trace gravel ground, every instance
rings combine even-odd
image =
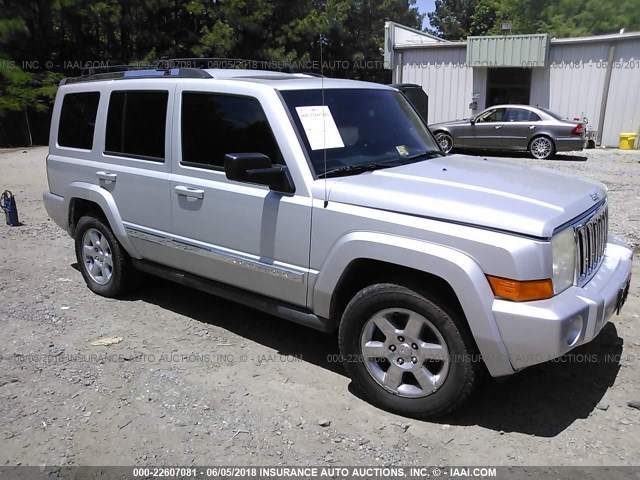
[[[155,279],[142,290],[120,301],[95,296],[86,288],[77,267],[71,239],[47,218],[40,195],[46,188],[45,147],[26,150],[0,151],[0,187],[13,189],[24,225],[17,228],[0,227],[0,465],[193,465],[392,465],[640,465],[640,411],[629,407],[628,402],[639,399],[640,314],[639,255],[635,257],[635,278],[626,307],[592,342],[560,360],[528,369],[504,382],[486,381],[460,413],[435,421],[414,421],[381,411],[364,402],[331,355],[337,353],[335,337],[312,331],[223,300]],[[521,158],[506,160],[558,169],[604,181],[610,189],[611,229],[636,246],[640,244],[640,152],[588,151],[582,156],[565,155],[545,162]],[[90,345],[94,340],[114,336],[124,340],[108,347]]]

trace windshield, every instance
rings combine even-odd
[[[360,165],[405,163],[422,160],[421,155],[427,152],[441,151],[421,119],[401,93],[390,90],[366,89],[328,89],[324,91],[324,109],[321,89],[282,91],[282,95],[306,147],[316,175],[325,173],[324,154],[326,150],[326,171]]]

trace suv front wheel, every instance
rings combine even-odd
[[[371,401],[385,409],[399,414],[420,418],[449,413],[461,406],[471,393],[479,376],[479,361],[471,334],[445,307],[405,287],[393,284],[375,284],[360,291],[346,307],[340,326],[339,335],[340,350],[346,369],[354,382]]]
[[[109,226],[103,219],[92,216],[83,216],[77,223],[74,234],[76,257],[84,279],[90,290],[102,296],[109,297],[117,297],[130,289],[137,277],[137,273],[133,268],[129,257],[117,240]]]

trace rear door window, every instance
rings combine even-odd
[[[535,113],[527,109],[519,108],[508,108],[507,121],[516,122],[529,122],[540,121],[540,117]]]
[[[165,140],[168,94],[168,91],[112,91],[110,99],[107,120],[105,148],[105,153],[109,154],[162,162],[165,156]]]

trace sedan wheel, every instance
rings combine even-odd
[[[444,153],[450,153],[453,148],[453,140],[451,136],[447,133],[443,132],[438,132],[435,137],[437,142],[441,148]]]
[[[543,137],[538,137],[533,139],[530,145],[529,149],[532,156],[538,159],[547,159],[551,157],[555,152],[554,144],[549,138]]]

